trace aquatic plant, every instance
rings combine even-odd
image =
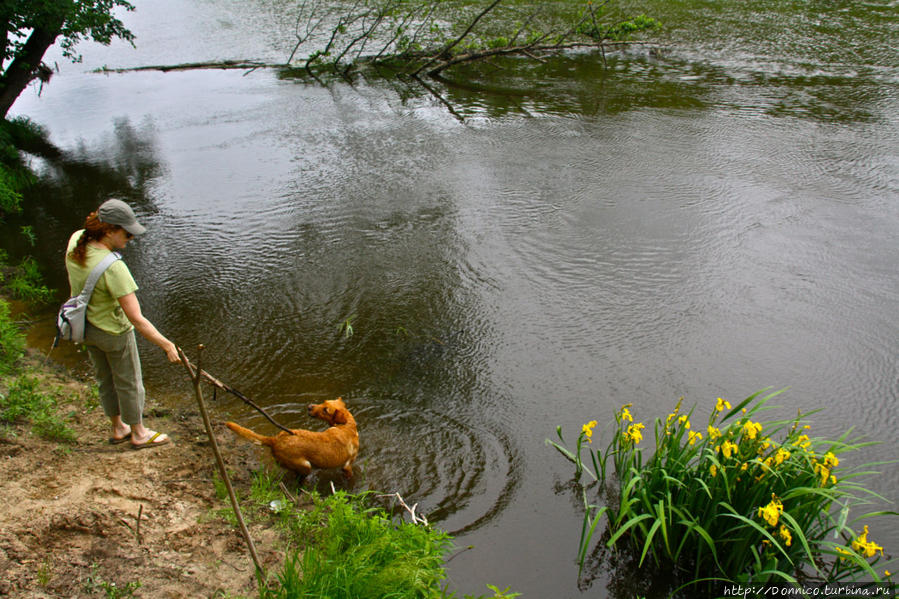
[[[353,322],[356,317],[356,314],[352,314],[338,324],[337,327],[338,332],[342,333],[345,339],[352,337],[354,333]]]
[[[610,499],[605,506],[589,502],[586,486],[580,488],[585,511],[578,551],[578,562],[582,567],[600,522],[606,522],[606,547],[632,551],[641,566],[648,558],[660,568],[673,568],[683,586],[776,582],[882,580],[887,573],[874,567],[883,557],[883,548],[870,538],[867,524],[860,533],[851,524],[878,516],[898,514],[890,511],[874,511],[849,519],[850,510],[872,500],[887,501],[857,481],[875,464],[848,467],[845,455],[873,444],[850,438],[851,430],[834,440],[811,436],[808,414],[798,413],[794,420],[760,421],[756,417],[781,390],[765,395],[761,390],[732,407],[728,401],[719,397],[703,428],[693,426],[693,409],[684,413],[681,399],[664,421],[657,418],[653,427],[655,451],[643,450],[643,424],[634,420],[629,403],[615,413],[616,426],[604,451],[597,451],[593,444],[593,420],[582,428],[573,451],[566,448],[560,426],[557,431],[560,442],[546,441],[575,464],[575,478],[585,471],[600,482],[599,487]],[[607,476],[605,463],[611,458],[615,471]]]

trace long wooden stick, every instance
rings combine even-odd
[[[179,347],[178,351],[181,359],[193,384],[196,397],[204,425],[211,444],[219,472],[224,482],[242,534],[247,544],[249,552],[258,572],[264,580],[265,574],[258,557],[254,544],[244,521],[240,507],[229,477],[220,451],[211,424],[205,405],[200,385],[201,378],[199,365],[204,345],[198,345],[198,364],[195,370]]]
[[[204,370],[196,368],[199,373],[199,377],[204,377],[211,385],[234,395],[261,413],[267,420],[280,429],[291,434],[295,434],[292,430],[276,421],[261,407],[237,390],[224,383]],[[184,363],[189,367],[193,367],[182,351],[180,354]]]

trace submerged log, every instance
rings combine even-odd
[[[207,69],[248,69],[253,70],[259,68],[280,68],[286,65],[252,60],[225,60],[223,61],[212,61],[192,62],[169,65],[150,65],[134,67],[112,68],[104,66],[94,70],[95,73],[121,73],[141,71],[160,71],[162,72]]]

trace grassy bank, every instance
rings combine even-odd
[[[327,599],[436,598],[450,599],[457,596],[446,588],[445,560],[453,548],[452,539],[445,531],[423,524],[404,521],[403,515],[384,503],[385,497],[372,492],[353,494],[339,491],[327,496],[301,491],[299,496],[292,493],[282,481],[283,471],[260,470],[254,473],[251,485],[241,503],[244,514],[252,520],[264,519],[279,530],[288,547],[284,561],[260,588],[259,599],[288,599],[297,597]],[[492,593],[478,598],[512,599],[519,594],[487,584]],[[219,511],[221,517],[233,522],[234,515],[230,507]],[[218,496],[227,501],[223,487]]]

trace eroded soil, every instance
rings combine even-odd
[[[0,431],[0,597],[138,597],[159,598],[256,596],[256,577],[241,534],[214,512],[229,505],[217,497],[213,481],[215,460],[192,396],[185,398],[184,409],[151,413],[146,422],[151,428],[168,433],[174,442],[166,446],[136,451],[127,444],[109,445],[107,423],[99,407],[89,407],[87,384],[60,370],[42,370],[42,390],[54,390],[65,399],[61,414],[71,414],[69,424],[78,435],[75,445],[42,440],[22,424]],[[218,422],[214,426],[236,489],[249,487],[249,473],[258,466],[259,452],[251,445],[238,441]],[[258,518],[249,528],[264,568],[278,567],[283,558],[283,544],[277,533]]]

